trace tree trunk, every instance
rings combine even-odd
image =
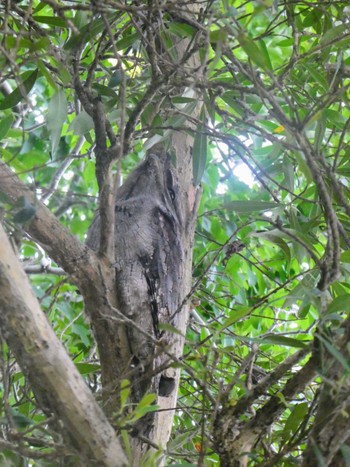
[[[192,252],[195,221],[200,192],[193,184],[192,156],[193,138],[185,131],[174,131],[169,140],[160,143],[150,149],[145,159],[129,176],[125,183],[117,192],[115,210],[115,258],[110,258],[116,272],[116,306],[106,324],[106,332],[95,332],[100,351],[104,388],[116,388],[121,379],[126,378],[131,381],[132,389],[131,401],[136,405],[146,393],[154,391],[159,412],[142,418],[133,431],[133,465],[138,466],[150,446],[145,439],[165,450],[171,433],[180,377],[179,359],[182,355],[188,318],[188,306],[186,298],[191,288],[192,270]],[[172,52],[176,57],[173,74],[186,66],[186,75],[182,75],[179,80],[188,80],[194,86],[197,73],[202,73],[196,43],[189,54],[189,39],[174,38]],[[98,213],[88,234],[88,245],[99,251],[101,221]],[[118,403],[118,391],[106,395],[110,410],[116,410]],[[162,70],[162,47],[158,51],[160,68],[166,76],[170,72],[165,64]],[[198,104],[189,117],[195,119],[199,117],[200,108]],[[177,332],[162,328],[163,324],[172,326]],[[185,88],[177,88],[178,94],[185,93]],[[187,129],[194,131],[193,126],[187,122]],[[198,5],[193,4],[193,11],[198,11]],[[166,153],[171,153],[173,165]],[[114,357],[114,367],[110,364]],[[169,55],[164,62],[168,63]]]

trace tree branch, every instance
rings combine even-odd
[[[13,204],[21,197],[27,198],[35,207],[35,214],[33,218],[25,228],[28,233],[35,241],[39,243],[52,259],[68,273],[76,277],[82,276],[83,264],[87,265],[93,261],[91,257],[95,254],[85,246],[63,226],[44,204],[37,200],[31,190],[27,188],[14,172],[8,167],[4,163],[0,162],[0,191],[8,197]]]
[[[57,415],[62,422],[73,444],[90,464],[94,462],[101,466],[111,467],[125,465],[126,460],[120,444],[111,425],[94,399],[90,391],[54,333],[39,305],[20,263],[14,253],[3,229],[0,224],[0,307],[2,311],[0,318],[0,330],[14,354],[22,369],[27,374],[36,395],[48,409]]]

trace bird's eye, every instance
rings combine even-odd
[[[168,188],[168,190],[171,200],[174,201],[175,199],[175,193],[173,189],[172,188]]]

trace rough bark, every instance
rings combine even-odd
[[[277,420],[285,408],[285,401],[290,401],[296,394],[304,389],[309,382],[313,380],[316,374],[318,363],[318,357],[313,355],[301,370],[296,373],[290,378],[281,392],[283,398],[273,395],[268,400],[248,421],[242,421],[241,418],[244,414],[251,410],[253,402],[257,401],[261,391],[254,390],[234,406],[228,400],[224,406],[216,413],[214,424],[214,442],[216,451],[220,454],[220,459],[223,465],[230,467],[246,467],[248,464],[248,454],[259,439],[267,430],[275,420]],[[265,387],[264,380],[260,384]],[[254,394],[255,397],[249,397]]]
[[[302,466],[305,467],[312,465],[317,465],[322,458],[323,466],[340,465],[345,464],[345,459],[341,460],[342,456],[339,452],[350,436],[350,425],[349,421],[350,407],[350,379],[343,362],[327,352],[327,348],[323,348],[325,357],[322,363],[322,372],[324,376],[324,380],[320,390],[320,394],[314,423],[308,438],[308,444],[303,456],[303,461]],[[345,362],[349,357],[348,347],[350,339],[350,318],[345,321],[343,328],[344,333],[342,337],[329,342],[329,345],[334,347],[339,354],[343,356]],[[322,342],[321,340],[319,351],[321,353]],[[324,336],[323,340],[328,338]]]
[[[79,452],[81,459],[91,465],[114,467],[125,465],[126,459],[115,433],[104,414],[96,402],[92,394],[54,333],[39,305],[19,261],[14,253],[3,229],[0,223],[0,326],[1,332],[15,356],[23,371],[27,374],[35,393],[47,410],[55,414],[63,424],[63,428],[68,434],[75,449]]]
[[[172,164],[169,156],[161,151],[147,155],[145,159],[129,176],[117,193],[115,209],[115,264],[117,305],[118,313],[116,321],[111,320],[108,327],[114,327],[116,333],[120,332],[120,327],[124,325],[126,336],[124,352],[129,356],[121,360],[114,378],[120,379],[132,366],[134,374],[132,383],[133,391],[133,402],[138,402],[148,392],[155,392],[158,397],[157,404],[163,408],[169,398],[174,403],[178,386],[179,373],[171,366],[181,356],[184,336],[162,329],[162,324],[169,324],[184,333],[186,328],[187,316],[187,308],[182,305],[191,275],[187,273],[187,288],[184,282],[185,273],[184,266],[191,267],[191,246],[189,241],[193,236],[194,205],[184,208],[181,204],[181,193],[177,178],[176,168]],[[162,423],[161,437],[157,427],[161,418],[156,415],[142,419],[134,430],[134,435],[145,437],[164,446],[170,434],[170,422],[166,428]],[[89,231],[87,244],[95,250],[99,250],[100,236],[100,218],[98,212]],[[140,454],[146,450],[147,445],[139,446]],[[134,461],[140,457],[134,454]],[[126,318],[123,324],[121,316]]]
[[[101,356],[105,387],[110,387],[111,381],[120,381],[121,377],[133,378],[135,402],[149,389],[157,393],[156,403],[161,409],[154,417],[141,421],[142,429],[138,426],[135,433],[146,437],[164,449],[169,439],[176,405],[180,373],[179,365],[172,366],[182,355],[188,317],[188,307],[185,299],[191,289],[192,267],[192,252],[194,229],[199,193],[193,185],[192,156],[193,137],[182,131],[174,131],[169,147],[175,163],[170,171],[167,163],[157,168],[164,155],[164,147],[152,148],[157,154],[149,156],[129,178],[117,195],[115,218],[116,241],[115,246],[116,295],[117,299],[116,308],[106,328],[107,339],[96,339],[113,351],[112,357],[118,354],[120,365],[108,368]],[[149,56],[157,55],[157,64],[152,67],[154,81],[179,74],[178,80],[196,83],[197,74],[202,75],[196,42],[174,38],[172,57],[176,56],[176,60],[170,59],[157,37],[157,27],[162,24],[161,12],[156,9],[151,12],[156,16],[145,25],[151,34],[147,50]],[[138,465],[143,453],[150,446],[136,439],[133,448],[134,465]],[[171,324],[177,329],[176,333],[157,331],[157,322]],[[136,118],[135,114],[127,124],[124,136],[128,141]],[[97,215],[94,238],[90,245],[97,249],[99,241],[97,234],[99,221]],[[200,5],[193,3],[184,15],[184,19],[199,10]],[[110,393],[109,403],[113,409],[119,401]],[[191,118],[198,118],[201,102],[192,112]],[[176,3],[170,2],[167,7],[176,9]],[[177,190],[176,186],[176,179],[180,180]],[[152,372],[152,379],[146,376]],[[180,93],[186,90],[179,88]]]
[[[131,174],[117,193],[115,209],[115,262],[117,301],[117,309],[130,320],[126,328],[128,350],[133,366],[137,369],[138,377],[133,385],[134,401],[139,401],[149,388],[167,397],[176,383],[158,373],[158,368],[164,365],[164,353],[156,359],[157,349],[156,344],[166,348],[169,333],[162,331],[161,323],[170,324],[180,304],[179,288],[182,282],[183,253],[180,240],[183,224],[178,204],[178,188],[174,171],[171,166],[170,158],[164,154],[150,154]],[[97,251],[100,243],[100,217],[98,212],[89,231],[87,245]],[[143,425],[143,435],[148,436],[147,427]]]

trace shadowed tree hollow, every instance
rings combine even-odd
[[[0,419],[0,465],[64,466],[276,466],[350,465],[350,405],[349,310],[350,217],[349,164],[350,11],[347,2],[261,1],[100,1],[6,0],[0,4]]]

